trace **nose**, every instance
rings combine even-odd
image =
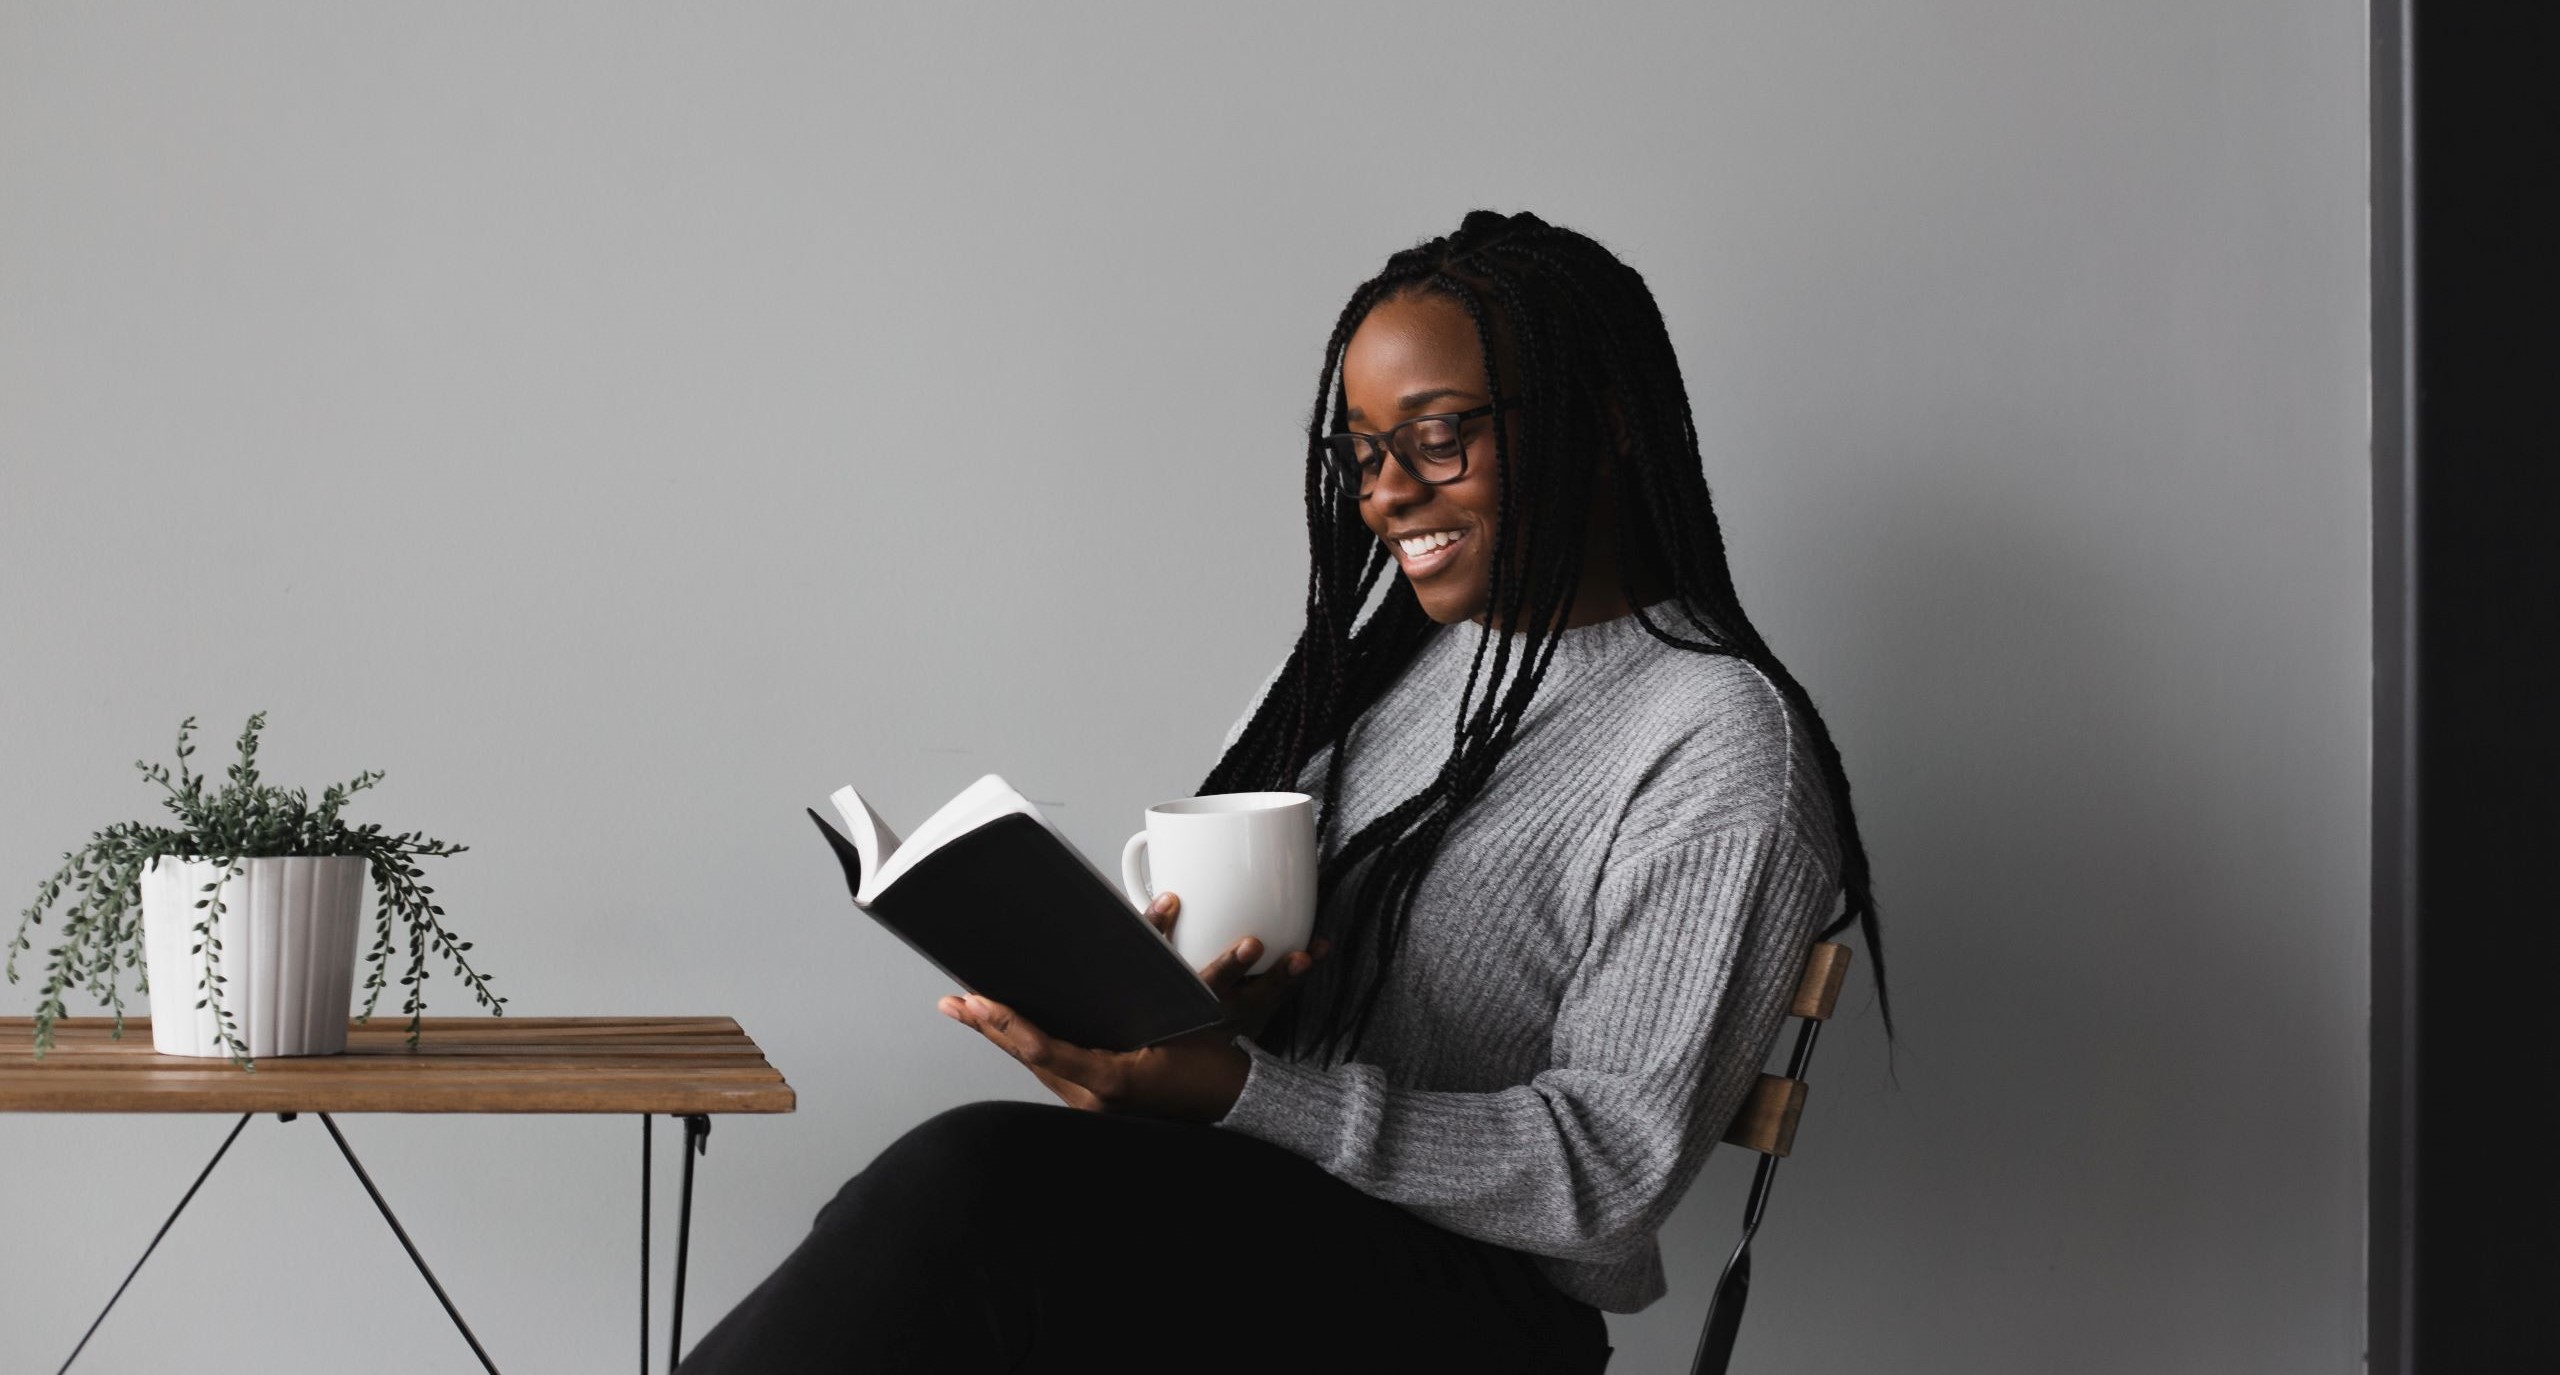
[[[1383,513],[1396,513],[1427,502],[1434,492],[1434,488],[1421,482],[1405,469],[1394,455],[1382,457],[1378,473],[1362,498]]]

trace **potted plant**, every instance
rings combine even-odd
[[[18,981],[17,957],[32,948],[28,933],[70,892],[33,1021],[36,1054],[48,1051],[66,990],[77,983],[115,1013],[115,1036],[123,1033],[122,971],[139,970],[136,991],[149,994],[155,1049],[165,1054],[228,1058],[250,1070],[257,1055],[331,1054],[346,1047],[362,880],[369,872],[378,898],[362,1021],[370,1018],[386,985],[396,922],[405,929],[408,1043],[418,1043],[429,953],[443,957],[485,1009],[502,1016],[504,1000],[464,958],[471,945],[452,934],[416,860],[466,850],[413,832],[389,834],[373,823],[351,827],[339,814],[350,798],[382,781],[374,770],[327,789],[315,806],[304,791],[262,783],[255,754],[266,713],[251,715],[221,787],[190,769],[192,716],[178,729],[177,768],[136,761],[179,824],[115,823],[97,832],[41,885],[8,950],[6,977]]]

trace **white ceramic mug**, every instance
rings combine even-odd
[[[1218,794],[1162,802],[1146,810],[1146,829],[1128,839],[1122,857],[1124,887],[1131,902],[1143,911],[1161,891],[1173,891],[1181,901],[1172,936],[1175,951],[1196,971],[1249,935],[1259,938],[1264,949],[1248,972],[1259,974],[1290,953],[1305,948],[1313,930],[1316,902],[1315,803],[1306,793],[1272,791]]]

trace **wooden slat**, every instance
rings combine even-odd
[[[1820,942],[1811,947],[1789,1015],[1816,1020],[1828,1020],[1833,1014],[1849,967],[1851,951],[1844,944]]]
[[[1768,1155],[1783,1157],[1789,1154],[1806,1098],[1806,1085],[1800,1081],[1762,1073],[1724,1134],[1723,1141]]]
[[[0,1018],[0,1111],[96,1112],[773,1113],[794,1111],[797,1096],[738,1024],[730,1018],[427,1018],[416,1050],[407,1046],[405,1019],[386,1017],[351,1027],[347,1053],[335,1056],[262,1058],[246,1073],[224,1060],[163,1056],[152,1050],[148,1018],[129,1018],[117,1040],[111,1018],[59,1018],[54,1048],[39,1062],[33,1054],[31,1018]]]

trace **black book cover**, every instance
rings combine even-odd
[[[1029,816],[1008,814],[961,835],[913,864],[863,910],[966,989],[1014,1008],[1045,1032],[1076,1045],[1105,1050],[1130,1050],[1215,1024],[1222,1014],[1215,996],[1128,904],[1046,828]],[[859,851],[813,809],[809,814],[838,856],[851,894],[858,893],[862,877]]]

